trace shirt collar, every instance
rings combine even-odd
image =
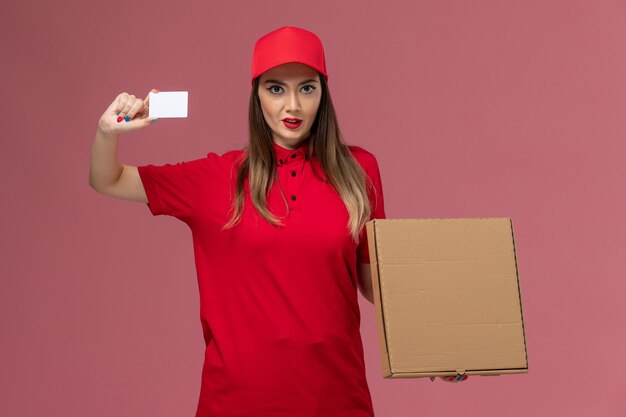
[[[281,166],[289,163],[293,161],[299,161],[303,159],[308,159],[308,149],[310,141],[310,136],[299,144],[297,148],[293,150],[285,148],[275,142],[273,144],[275,155],[275,159],[277,166]]]

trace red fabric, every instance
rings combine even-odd
[[[272,227],[255,211],[250,199],[247,179],[245,207],[242,223],[230,230],[220,230],[227,221],[231,192],[233,196],[238,162],[244,150],[227,151],[222,156],[210,151],[206,158],[160,166],[146,165],[137,167],[149,201],[148,206],[153,215],[172,215],[184,221],[191,228],[200,295],[200,317],[206,346],[200,394],[196,417],[232,417],[237,416],[274,417],[373,417],[372,401],[366,379],[360,325],[356,268],[357,262],[368,262],[366,232],[357,247],[346,229],[348,212],[335,190],[313,171],[314,166],[321,173],[316,157],[305,158],[305,145],[292,151],[275,144],[279,182],[291,210],[283,228]],[[372,180],[377,191],[369,195],[375,210],[370,218],[385,218],[382,187],[377,161],[374,155],[357,146],[349,146],[351,152]],[[269,210],[280,217],[286,210],[275,182],[268,199]]]
[[[253,83],[254,79],[273,67],[290,62],[296,62],[308,65],[320,72],[328,79],[328,74],[326,69],[325,56],[322,42],[315,33],[302,28],[291,26],[283,26],[264,35],[256,41],[253,52],[251,72],[251,86]]]

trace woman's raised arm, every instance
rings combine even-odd
[[[92,149],[89,177],[89,185],[99,193],[126,200],[147,203],[147,197],[136,166],[122,165],[118,159],[118,152],[119,138],[121,133],[143,128],[150,125],[152,121],[148,116],[149,112],[149,93],[144,100],[124,92],[118,95],[108,107],[99,120],[98,127]],[[152,92],[159,92],[153,88]]]

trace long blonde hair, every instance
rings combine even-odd
[[[319,72],[322,94],[315,121],[312,125],[308,149],[305,150],[310,160],[314,153],[317,157],[318,161],[326,176],[324,180],[332,185],[344,203],[349,214],[347,230],[358,244],[359,235],[370,216],[371,210],[368,194],[368,186],[375,193],[373,184],[344,143],[325,77]],[[230,211],[235,211],[222,229],[232,228],[241,221],[244,205],[244,179],[248,177],[252,203],[262,217],[275,226],[283,226],[283,222],[267,209],[267,196],[274,180],[278,181],[273,143],[271,130],[265,121],[258,95],[259,77],[254,79],[249,101],[249,144],[243,149],[246,151],[237,172],[235,199],[232,203]],[[281,195],[288,211],[289,206],[281,189]]]

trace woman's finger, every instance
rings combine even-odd
[[[469,377],[466,375],[459,375],[455,376],[439,377],[443,380],[447,382],[455,383],[459,382],[464,381]]]
[[[134,103],[131,108],[127,114],[127,117],[125,118],[126,122],[130,121],[134,118],[138,111],[142,110],[144,106],[144,102],[140,99],[136,99]]]
[[[444,381],[454,383],[464,381],[468,379],[468,375],[458,375],[454,376],[440,376],[439,378]],[[433,381],[437,378],[432,376],[428,378],[433,382]]]
[[[134,95],[129,95],[126,103],[121,111],[119,115],[122,119],[129,119],[125,121],[131,120],[128,116],[128,112],[129,113],[133,105],[135,104],[136,98]]]
[[[154,87],[146,96],[144,100],[145,106],[147,109],[149,106],[149,101],[150,95],[152,92],[157,93],[160,91]]]
[[[118,116],[122,112],[126,105],[129,99],[129,95],[125,92],[124,92],[119,95],[118,96],[116,103],[116,113]]]

